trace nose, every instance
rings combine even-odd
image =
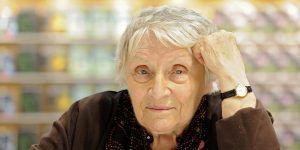
[[[150,88],[148,92],[148,93],[153,99],[158,100],[159,100],[169,95],[171,92],[168,86],[168,82],[164,77],[163,75],[156,75]]]

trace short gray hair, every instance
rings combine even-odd
[[[132,20],[122,35],[120,40],[117,46],[116,55],[116,71],[117,79],[123,84],[125,80],[124,76],[125,74],[125,66],[128,55],[132,50],[136,48],[140,41],[143,36],[149,34],[151,31],[157,39],[161,41],[165,45],[170,43],[176,46],[186,48],[191,51],[191,47],[202,37],[210,34],[217,31],[216,26],[207,19],[198,13],[192,10],[180,7],[172,6],[161,6],[159,7],[153,7],[147,8],[143,10],[136,16]],[[214,81],[215,78],[205,66],[205,83],[208,83],[208,81]]]

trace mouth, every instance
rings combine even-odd
[[[167,111],[168,110],[175,109],[175,107],[163,106],[148,106],[145,108],[153,111]]]

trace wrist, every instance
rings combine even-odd
[[[218,77],[219,81],[220,89],[221,92],[225,92],[233,89],[239,84],[241,84],[245,86],[249,86],[250,84],[245,74],[243,75],[237,76],[235,77],[226,75],[220,76]]]
[[[255,108],[256,104],[256,97],[254,93],[252,92],[250,93],[248,93],[245,97],[241,98],[234,97],[226,99],[227,100],[222,101],[222,116],[223,118],[227,118],[232,116],[238,111],[244,108],[249,108],[247,107]]]

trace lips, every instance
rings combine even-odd
[[[147,106],[146,108],[151,110],[158,111],[164,111],[168,110],[175,109],[175,107],[165,106]]]

